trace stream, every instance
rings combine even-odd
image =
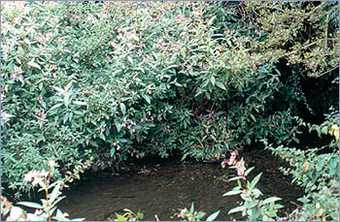
[[[236,196],[222,197],[223,194],[233,188],[234,183],[222,181],[225,174],[231,176],[235,173],[233,169],[222,169],[219,164],[186,163],[170,162],[142,168],[138,173],[130,174],[126,174],[119,176],[98,175],[95,177],[90,177],[80,182],[64,194],[68,197],[61,202],[61,209],[70,214],[72,218],[80,217],[89,220],[106,220],[114,218],[114,212],[121,212],[125,207],[134,211],[141,210],[144,214],[143,220],[155,220],[155,213],[160,220],[178,220],[174,215],[180,208],[189,208],[194,201],[195,209],[205,212],[209,215],[217,210],[221,210],[220,214],[217,220],[239,220],[244,219],[239,215],[227,215],[228,211],[237,206],[240,202],[240,197]],[[271,159],[266,162],[261,159],[266,159],[265,155],[257,154],[257,157],[247,158],[249,162],[264,173],[259,183],[258,187],[266,196],[274,195],[282,198],[285,208],[280,213],[285,217],[285,212],[289,212],[295,207],[296,199],[302,195],[302,191],[298,188],[292,185],[290,179],[282,175],[277,168],[275,161]]]

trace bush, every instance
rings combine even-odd
[[[311,149],[304,151],[293,148],[289,148],[281,146],[275,148],[269,145],[268,148],[271,149],[274,154],[285,160],[289,164],[287,168],[282,168],[282,171],[286,174],[290,174],[293,178],[293,182],[304,188],[305,194],[298,200],[302,203],[302,207],[295,210],[292,214],[292,218],[295,220],[320,220],[324,221],[329,220],[337,220],[339,216],[338,200],[340,195],[338,187],[339,187],[339,161],[338,157],[339,153],[338,149],[339,135],[339,128],[336,123],[339,114],[333,113],[332,115],[328,115],[325,122],[320,125],[309,125],[309,129],[312,131],[317,131],[320,137],[323,134],[329,134],[333,136],[333,138],[330,143],[320,148]],[[324,149],[332,149],[325,154]]]
[[[51,180],[55,171],[56,163],[51,160],[48,163],[48,171],[31,171],[25,175],[24,182],[32,185],[33,186],[38,186],[40,191],[44,193],[44,197],[41,201],[41,203],[31,202],[26,201],[15,203],[18,205],[35,210],[34,213],[29,213],[24,209],[20,207],[15,206],[4,197],[0,196],[1,203],[0,204],[0,208],[1,212],[0,217],[9,221],[52,221],[52,219],[58,221],[80,221],[84,220],[83,218],[69,219],[67,213],[63,213],[57,206],[61,200],[65,198],[62,194],[61,189],[66,186],[65,184],[68,180],[63,181],[59,180],[51,184]]]
[[[46,160],[54,158],[60,166],[55,178],[63,178],[67,171],[93,158],[95,164],[100,165],[106,155],[114,163],[155,154],[165,158],[179,151],[186,157],[201,159],[220,158],[228,150],[239,149],[264,139],[276,146],[283,145],[288,146],[298,142],[298,137],[302,127],[298,124],[300,119],[307,122],[321,116],[336,104],[335,93],[337,89],[335,48],[338,31],[335,3],[271,3],[251,1],[244,3],[161,3],[155,2],[135,3],[75,4],[32,3],[19,14],[14,10],[5,10],[3,18],[3,47],[4,57],[2,61],[4,110],[2,114],[5,128],[3,156],[4,175],[10,188],[28,190],[27,186],[20,181],[23,175],[31,170],[41,170],[46,168]],[[313,91],[308,90],[310,86],[314,86]]]

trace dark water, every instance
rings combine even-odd
[[[61,203],[61,208],[70,214],[72,218],[79,217],[87,218],[85,220],[106,220],[115,212],[128,208],[134,211],[141,210],[144,214],[144,220],[155,220],[154,216],[156,213],[161,220],[177,220],[173,216],[175,212],[178,212],[178,208],[190,207],[191,203],[195,202],[195,209],[203,211],[209,214],[221,209],[219,220],[223,220],[242,219],[240,215],[228,216],[227,211],[237,206],[240,200],[238,197],[222,197],[222,195],[233,187],[233,184],[223,181],[222,176],[226,174],[233,174],[233,169],[222,169],[219,164],[180,164],[168,164],[156,167],[150,167],[139,174],[107,177],[109,176],[101,176],[86,180],[74,187],[66,194],[67,198]],[[263,169],[259,168],[265,171],[259,185],[260,190],[267,195],[275,195],[285,199],[286,211],[293,207],[290,201],[294,201],[302,194],[298,189],[290,185],[289,179],[282,176],[278,170],[274,171],[266,172],[266,164]]]

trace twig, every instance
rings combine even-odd
[[[296,53],[301,50],[304,49],[310,48],[309,47],[314,45],[318,43],[318,41],[314,41],[316,42],[313,42],[302,47],[301,49],[289,52],[284,55],[284,56],[288,56],[292,54]]]
[[[302,206],[298,204],[293,201],[290,201],[290,203],[300,208],[302,207]]]
[[[316,76],[316,78],[319,78],[324,75],[340,67],[339,66],[338,64],[337,66],[333,67],[333,68],[322,73]]]

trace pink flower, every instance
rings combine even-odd
[[[230,152],[230,158],[228,160],[224,160],[221,164],[223,169],[228,164],[230,166],[235,166],[235,167],[237,171],[237,175],[242,178],[245,179],[245,173],[246,169],[244,159],[243,161],[243,157],[241,160],[237,160],[238,155],[238,151],[237,150]]]
[[[25,175],[24,180],[24,181],[29,182],[31,182],[33,186],[34,186],[40,182],[43,178],[47,178],[48,174],[48,172],[43,170],[44,171],[39,171],[33,170],[29,172]]]
[[[228,160],[225,160],[221,162],[222,169],[223,168],[225,168],[228,162]]]
[[[227,164],[228,165],[231,166],[236,164],[237,163],[237,159],[238,153],[235,149],[235,151],[231,151],[230,154],[230,158],[228,160],[224,160],[221,164],[222,168],[225,168]]]
[[[237,155],[238,157],[238,152],[237,151],[233,151],[230,153],[230,157],[227,163],[228,163],[229,166],[234,165],[235,165],[237,161],[236,162]]]
[[[37,176],[38,172],[39,171],[34,171],[34,170],[29,172],[25,175],[24,180],[24,181],[29,182],[31,182],[33,179],[34,178]]]
[[[185,207],[184,210],[183,208],[177,216],[179,218],[180,218],[184,219],[185,218],[187,213],[188,213],[188,211]]]
[[[236,160],[235,157],[230,157],[230,158],[227,163],[229,166],[234,165],[236,164]]]
[[[39,215],[43,213],[43,210],[41,209],[36,209],[34,213],[35,215]]]
[[[237,175],[243,177],[245,177],[245,172],[246,168],[245,167],[245,163],[243,159],[241,159],[241,160],[237,162],[235,166],[236,166],[237,171]]]

